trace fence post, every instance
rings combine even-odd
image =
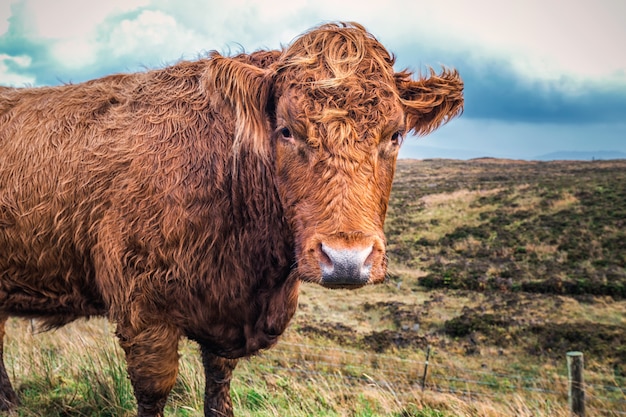
[[[567,355],[568,377],[569,381],[569,404],[572,415],[579,417],[585,417],[585,397],[583,376],[584,364],[582,352],[570,351]]]
[[[424,391],[425,387],[426,380],[429,363],[429,359],[431,351],[431,345],[427,345],[426,359],[424,363],[424,370],[422,378],[421,388],[422,392]]]

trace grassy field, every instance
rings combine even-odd
[[[589,415],[624,416],[626,407],[626,161],[541,163],[484,159],[471,161],[400,161],[386,225],[390,260],[388,283],[355,291],[331,291],[312,285],[303,285],[298,312],[286,334],[275,348],[239,363],[231,389],[237,416],[378,416],[403,417],[484,416],[568,416],[565,352],[576,349],[585,353],[585,374]],[[37,334],[28,321],[13,319],[8,322],[5,356],[8,370],[23,403],[16,416],[131,416],[134,400],[121,353],[112,334],[113,326],[102,320],[80,321],[53,332]],[[202,416],[203,377],[196,345],[186,342],[181,345],[181,371],[166,412],[178,416]],[[430,347],[426,389],[422,390],[426,351]]]

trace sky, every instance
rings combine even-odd
[[[485,157],[533,159],[556,152],[573,152],[582,159],[606,151],[621,152],[620,157],[626,156],[626,0],[538,0],[512,1],[490,0],[384,0],[295,0],[279,1],[228,0],[115,0],[99,1],[71,0],[0,0],[0,85],[20,87],[76,83],[112,73],[141,71],[205,56],[211,49],[226,54],[285,47],[299,34],[321,23],[332,21],[355,21],[361,23],[395,55],[397,70],[407,68],[419,74],[444,66],[458,69],[465,83],[465,109],[463,115],[428,136],[405,138],[400,157],[406,158],[467,158]]]

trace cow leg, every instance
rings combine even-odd
[[[205,388],[204,411],[205,417],[229,417],[233,416],[233,411],[230,393],[230,382],[233,370],[237,363],[237,359],[228,359],[217,356],[209,352],[205,347],[201,347],[202,358],[205,371],[206,384]]]
[[[4,363],[3,354],[3,347],[5,331],[5,325],[7,318],[5,315],[0,315],[0,411],[7,411],[13,408],[19,404],[19,401],[17,396],[11,385]]]
[[[162,417],[165,404],[168,396],[175,383],[178,371],[178,344],[180,336],[179,332],[174,328],[166,326],[153,326],[136,333],[131,331],[118,324],[117,334],[121,345],[125,352],[129,376],[133,387],[138,406],[138,417]]]

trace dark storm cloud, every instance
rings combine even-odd
[[[548,80],[517,72],[507,60],[487,56],[473,57],[469,54],[453,53],[443,50],[434,50],[417,46],[404,46],[398,54],[398,67],[407,67],[425,72],[424,68],[431,67],[437,70],[443,65],[456,68],[460,72],[465,84],[465,106],[464,117],[476,119],[487,119],[508,122],[572,124],[605,123],[620,123],[624,121],[626,113],[626,83],[619,84],[604,80],[576,80],[565,75],[556,80]],[[420,56],[420,62],[410,60],[410,56]]]
[[[613,86],[597,81],[578,81],[564,77],[559,80],[530,80],[514,72],[506,63],[493,62],[483,64],[479,70],[464,62],[459,68],[465,81],[467,106],[465,115],[472,118],[489,119],[517,122],[578,124],[585,123],[607,123],[623,121],[626,114],[626,87]]]

